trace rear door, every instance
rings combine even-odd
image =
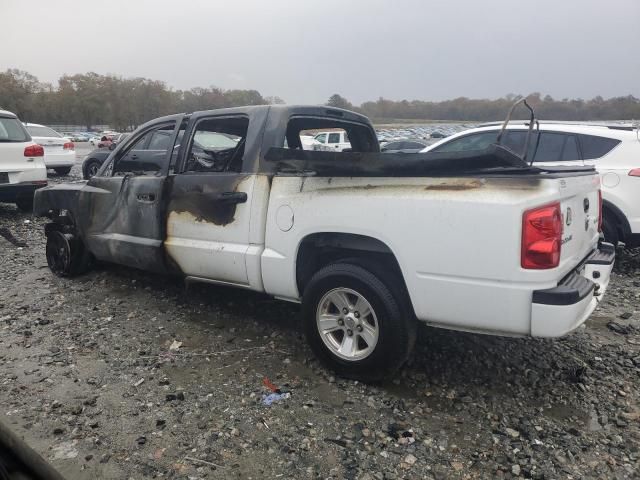
[[[215,115],[202,113],[193,115],[189,126],[182,140],[181,154],[182,159],[170,181],[170,197],[167,209],[167,233],[165,243],[166,251],[172,262],[177,265],[183,274],[190,277],[243,286],[250,286],[246,259],[250,249],[251,207],[256,176],[246,171],[245,146],[250,145],[256,148],[261,143],[254,129],[249,130],[249,118],[243,114],[231,115]],[[253,134],[254,138],[247,138],[247,134]]]
[[[165,233],[164,208],[165,203],[165,186],[173,141],[178,133],[176,124],[182,119],[181,115],[163,119],[136,132],[120,147],[113,153],[106,168],[89,180],[80,197],[81,214],[77,220],[85,237],[85,241],[91,251],[98,259],[110,261],[145,270],[162,272],[166,271],[162,244]],[[152,143],[152,139],[156,136],[165,140]]]

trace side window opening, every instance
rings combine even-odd
[[[174,123],[157,127],[146,132],[134,139],[127,149],[120,153],[114,161],[112,172],[113,176],[123,175],[128,173],[132,173],[138,175],[157,175],[162,172],[166,163],[168,149],[175,125]]]
[[[246,138],[249,125],[249,120],[245,117],[228,117],[226,118],[212,118],[199,121],[194,130],[188,153],[184,172],[241,172]]]
[[[325,118],[303,117],[293,117],[289,121],[283,143],[284,148],[304,150],[313,150],[341,152],[347,149],[356,152],[368,152],[377,151],[378,143],[374,131],[368,126],[361,124]]]
[[[479,150],[484,150],[491,144],[495,143],[497,138],[498,132],[496,131],[491,131],[487,132],[481,132],[460,137],[450,141],[433,150],[435,152],[461,152]]]

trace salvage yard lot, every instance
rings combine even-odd
[[[356,479],[480,477],[581,478],[634,478],[640,468],[640,323],[640,254],[631,252],[619,257],[606,297],[585,328],[561,340],[499,338],[422,328],[415,356],[394,381],[374,386],[336,378],[316,362],[302,337],[298,307],[249,292],[210,286],[192,286],[188,292],[180,280],[105,265],[75,280],[60,279],[49,273],[44,256],[43,221],[18,212],[12,205],[0,204],[0,225],[8,229],[22,247],[0,238],[0,418],[69,478],[352,478]],[[264,406],[265,377],[292,396],[270,406]],[[52,184],[71,178],[51,176]],[[77,179],[81,175],[77,164],[71,175]]]

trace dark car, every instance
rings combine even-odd
[[[124,141],[130,134],[120,134],[117,139],[110,143],[110,145],[106,148],[98,148],[90,152],[83,161],[82,170],[84,179],[88,179],[94,176],[108,157],[113,149],[114,149],[118,143]]]
[[[439,139],[446,138],[448,135],[438,131],[435,131],[431,133],[430,136],[432,139]]]
[[[403,140],[401,141],[396,141],[390,142],[381,147],[381,152],[386,153],[417,153],[429,145],[421,141],[413,140]]]

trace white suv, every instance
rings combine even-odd
[[[640,247],[640,142],[638,128],[621,125],[597,125],[545,122],[540,122],[539,137],[534,132],[527,158],[533,161],[534,165],[574,165],[578,164],[594,165],[600,174],[603,199],[603,230],[606,240],[615,245],[621,240],[628,248]],[[465,151],[482,149],[495,142],[502,125],[493,124],[464,131],[449,137],[426,148],[422,151],[444,152]],[[527,132],[528,122],[511,122],[500,142],[517,153],[522,152]]]
[[[48,169],[54,169],[60,175],[65,175],[69,173],[75,162],[75,144],[68,138],[63,136],[54,130],[46,126],[32,123],[25,123],[24,125],[34,141],[43,146],[45,154],[44,159],[45,164]]]
[[[34,193],[36,189],[47,185],[46,168],[44,162],[44,148],[33,141],[23,125],[13,113],[0,109],[0,202],[6,202],[15,203],[21,210],[28,211],[32,210]]]

